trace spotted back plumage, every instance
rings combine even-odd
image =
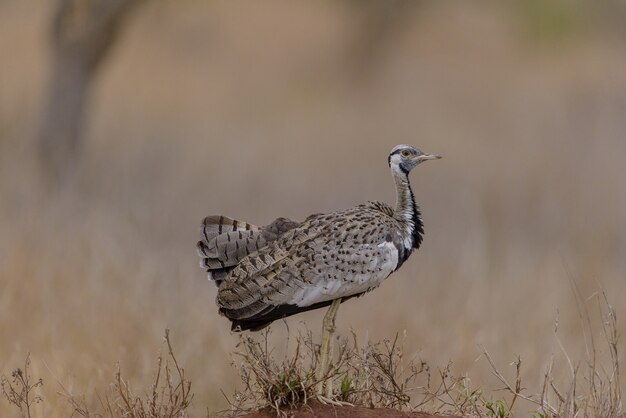
[[[222,216],[213,216],[206,218],[201,229],[201,240],[197,245],[202,265],[218,285],[217,303],[220,313],[231,320],[233,330],[258,330],[278,319],[301,312],[326,306],[336,299],[346,300],[363,294],[379,286],[383,280],[399,267],[422,242],[423,224],[408,179],[408,170],[395,161],[411,165],[393,156],[403,151],[393,150],[389,160],[396,184],[397,200],[395,209],[381,202],[371,202],[338,212],[310,215],[302,224],[281,217],[263,228]],[[418,151],[411,154],[415,158],[426,155]]]

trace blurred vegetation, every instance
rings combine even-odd
[[[518,3],[518,7],[522,7],[522,14],[527,21],[528,26],[531,35],[541,41],[551,41],[568,39],[580,29],[582,17],[579,9],[572,6],[572,3],[560,0],[525,0]]]

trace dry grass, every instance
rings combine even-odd
[[[427,230],[423,247],[378,290],[342,306],[337,322],[339,335],[357,331],[360,348],[406,329],[406,356],[426,359],[431,366],[450,363],[450,376],[472,376],[472,388],[484,388],[483,398],[502,385],[477,358],[486,346],[496,366],[522,358],[521,378],[530,393],[540,393],[552,352],[554,384],[566,399],[572,374],[551,327],[558,310],[560,341],[571,359],[586,358],[577,305],[566,288],[570,269],[584,295],[591,294],[599,282],[611,297],[617,318],[626,316],[626,263],[625,141],[626,55],[622,38],[584,24],[571,36],[536,44],[516,15],[500,3],[424,2],[397,32],[394,42],[383,48],[367,77],[355,80],[345,62],[357,23],[339,2],[298,2],[275,0],[238,6],[230,2],[146,2],[97,77],[88,114],[85,146],[75,179],[57,192],[44,189],[32,171],[29,146],[46,77],[48,52],[44,26],[50,2],[0,1],[0,243],[0,372],[9,378],[30,351],[32,375],[46,382],[37,392],[45,401],[31,406],[33,416],[69,416],[73,407],[57,396],[56,376],[70,392],[82,395],[90,412],[102,407],[96,395],[108,387],[119,366],[137,394],[149,390],[156,352],[164,328],[173,330],[178,358],[196,392],[188,413],[199,416],[228,407],[219,389],[231,394],[241,386],[228,358],[238,341],[214,307],[215,290],[198,268],[194,247],[199,221],[209,213],[223,213],[262,225],[279,215],[301,220],[312,213],[346,208],[373,198],[393,203],[393,190],[385,155],[395,144],[409,142],[445,158],[412,174],[416,196],[423,210]],[[287,320],[292,335],[319,322],[322,312],[310,312]],[[268,339],[278,357],[285,353],[286,328],[278,322]],[[15,406],[0,402],[0,417],[16,414]],[[624,321],[618,323],[617,335],[626,333]],[[582,364],[576,376],[585,384]]]
[[[336,342],[338,351],[326,376],[333,386],[332,400],[372,408],[390,408],[473,417],[510,418],[526,416],[530,409],[537,418],[620,418],[623,411],[615,311],[604,292],[593,295],[601,316],[600,324],[593,324],[589,312],[583,300],[579,300],[584,339],[587,349],[586,356],[580,361],[573,360],[561,344],[562,351],[572,374],[560,388],[552,361],[543,375],[543,384],[536,394],[525,387],[522,377],[522,361],[519,355],[513,363],[513,375],[509,378],[497,365],[488,351],[484,347],[480,359],[500,385],[493,388],[476,387],[469,376],[456,377],[450,363],[436,372],[422,359],[406,358],[404,343],[406,337],[368,343],[360,349],[355,333],[351,338]],[[289,416],[290,411],[298,408],[316,397],[317,380],[315,375],[318,359],[319,345],[315,344],[311,333],[299,334],[293,339],[294,352],[277,361],[268,342],[269,330],[256,339],[247,335],[241,336],[234,362],[243,383],[243,389],[234,393],[229,399],[230,409],[222,413],[226,416],[240,416],[258,409],[271,408],[277,416]],[[555,327],[555,339],[560,340]]]
[[[538,407],[537,414],[541,417],[557,418],[562,417],[571,418],[580,416],[589,417],[619,417],[622,413],[622,396],[620,380],[620,366],[618,352],[617,322],[614,309],[608,301],[606,294],[602,292],[593,297],[598,300],[598,309],[601,315],[600,342],[604,347],[597,346],[597,327],[592,326],[589,312],[580,301],[584,343],[586,347],[585,357],[578,361],[573,361],[559,340],[563,355],[567,360],[571,376],[567,384],[559,389],[555,383],[552,362],[545,372],[541,393],[534,396],[523,395],[520,375],[521,359],[518,358],[514,364],[516,368],[515,384],[511,384],[503,374],[499,371],[492,358],[486,350],[483,354],[493,373],[502,384],[504,390],[512,393],[511,407],[518,397]],[[606,354],[600,359],[601,350]],[[555,338],[559,339],[555,328]]]
[[[129,381],[124,378],[119,366],[109,387],[99,388],[94,395],[95,400],[87,400],[85,394],[75,395],[59,380],[55,381],[58,388],[57,397],[68,405],[67,414],[72,417],[94,418],[99,417],[122,418],[184,418],[189,416],[187,411],[191,404],[194,396],[191,387],[191,383],[185,376],[185,369],[179,365],[173,350],[168,330],[166,329],[164,339],[166,355],[158,354],[153,379],[151,385],[138,391],[132,389]],[[1,379],[3,392],[10,405],[19,409],[21,416],[31,418],[31,405],[43,402],[43,398],[37,394],[44,381],[40,378],[35,383],[31,383],[29,355],[23,369],[16,369],[12,374],[12,383],[2,375]],[[90,407],[95,401],[100,405],[96,408]]]
[[[469,376],[455,377],[450,364],[434,373],[428,363],[418,358],[407,358],[404,345],[406,337],[367,343],[359,348],[357,335],[352,332],[352,338],[335,341],[336,354],[331,357],[331,366],[323,379],[332,384],[331,400],[370,408],[390,408],[459,415],[465,417],[512,418],[525,415],[529,409],[539,418],[618,418],[623,416],[616,312],[603,291],[592,296],[601,315],[601,324],[593,324],[585,301],[579,299],[582,326],[587,355],[580,361],[573,360],[561,344],[562,354],[567,360],[571,374],[564,387],[559,387],[551,361],[543,376],[543,384],[539,393],[530,393],[521,380],[522,361],[519,356],[511,365],[514,369],[511,379],[498,367],[486,348],[481,354],[484,364],[501,385],[496,388],[476,388]],[[298,334],[288,345],[294,345],[293,352],[279,360],[269,344],[270,329],[253,338],[247,334],[242,335],[234,355],[233,364],[239,373],[243,386],[231,396],[225,395],[231,408],[217,415],[237,417],[259,409],[271,408],[277,416],[289,416],[291,411],[316,398],[316,388],[319,381],[315,372],[319,359],[319,346],[314,341],[312,333]],[[110,386],[96,391],[99,407],[95,412],[83,394],[79,396],[71,393],[62,382],[58,381],[58,397],[67,403],[73,417],[186,418],[194,396],[184,370],[175,356],[167,329],[164,338],[166,356],[158,355],[152,383],[149,387],[136,391],[123,376],[119,367]],[[10,405],[19,410],[21,416],[31,418],[31,406],[44,401],[38,392],[43,385],[43,379],[32,380],[29,355],[23,367],[12,372],[11,379],[0,377],[3,394]],[[555,326],[555,338],[559,338]]]
[[[403,359],[403,351],[398,344],[398,335],[393,341],[385,340],[378,343],[368,343],[364,348],[359,348],[355,333],[350,341],[346,339],[337,343],[337,352],[327,373],[320,378],[316,377],[315,371],[319,361],[319,345],[314,342],[312,333],[300,334],[293,339],[294,352],[280,361],[275,359],[268,342],[269,330],[257,339],[247,336],[242,336],[235,357],[235,364],[243,383],[243,390],[237,392],[228,400],[231,407],[230,414],[237,415],[264,407],[271,407],[277,413],[306,404],[309,399],[316,399],[316,388],[321,379],[331,384],[334,389],[332,399],[340,402],[371,407],[398,408],[409,407],[410,397],[407,393],[411,391],[418,375],[429,373],[425,363],[417,365],[411,360],[405,365]]]
[[[191,404],[193,397],[191,389],[191,383],[185,376],[185,371],[178,363],[173,351],[169,336],[169,330],[166,330],[164,339],[167,346],[167,355],[165,362],[161,354],[157,359],[157,365],[154,380],[151,386],[151,391],[142,397],[132,390],[128,381],[123,378],[120,369],[116,372],[114,387],[118,397],[115,403],[120,417],[144,418],[182,418],[188,416],[187,411]]]
[[[42,378],[33,382],[30,373],[30,354],[26,358],[23,368],[18,368],[13,371],[10,378],[5,377],[4,375],[0,376],[0,385],[4,396],[9,404],[19,409],[21,417],[31,418],[31,405],[42,402],[43,398],[37,394],[38,390],[43,384]]]

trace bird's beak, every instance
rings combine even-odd
[[[425,153],[427,154],[422,154],[415,157],[414,160],[420,162],[428,160],[433,160],[440,159],[443,157],[439,155],[429,154]]]

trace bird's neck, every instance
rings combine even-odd
[[[414,196],[407,173],[398,167],[393,167],[392,172],[396,188],[396,207],[394,212],[394,216],[399,222],[403,231],[402,232],[405,243],[406,250],[418,249],[422,241],[423,229],[423,225],[419,209],[415,202]]]

